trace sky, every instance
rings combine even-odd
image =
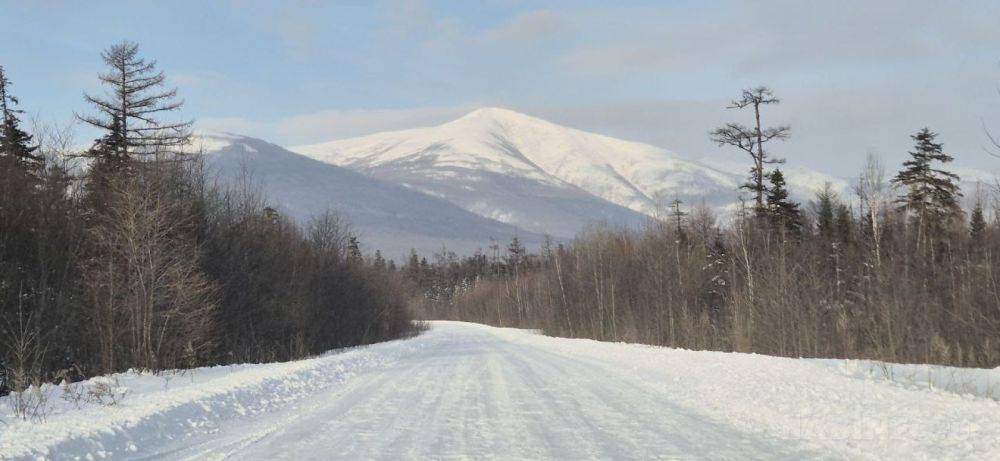
[[[855,177],[868,153],[878,154],[891,169],[903,161],[912,143],[909,136],[924,126],[938,132],[959,173],[988,176],[1000,171],[1000,158],[990,154],[987,128],[1000,133],[1000,2],[972,0],[953,2],[906,0],[817,2],[795,1],[532,1],[522,0],[440,1],[108,1],[82,2],[0,0],[0,60],[25,111],[38,120],[65,123],[90,110],[81,95],[101,92],[96,76],[102,69],[100,50],[123,39],[138,42],[143,55],[155,60],[187,103],[178,118],[194,119],[200,129],[235,132],[290,146],[446,122],[481,106],[500,106],[585,130],[657,145],[689,158],[741,161],[740,153],[711,144],[707,132],[726,121],[748,122],[747,114],[725,108],[743,87],[770,86],[782,103],[765,108],[764,124],[791,124],[793,138],[771,149],[790,164],[844,177]],[[93,135],[80,126],[76,135],[87,140]]]

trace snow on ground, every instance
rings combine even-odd
[[[531,332],[454,322],[434,322],[430,331],[415,338],[347,350],[297,362],[205,368],[182,375],[121,374],[110,379],[129,391],[118,405],[83,404],[79,410],[52,388],[50,413],[41,424],[11,419],[6,412],[0,428],[0,458],[7,459],[412,459],[498,458],[507,459],[649,459],[653,458],[736,459],[868,458],[923,459],[1000,459],[1000,404],[996,399],[1000,370],[970,370],[912,365],[884,367],[872,362],[792,359],[745,354],[706,352],[545,337]]]

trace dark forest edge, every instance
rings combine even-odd
[[[175,90],[164,89],[165,75],[138,54],[138,45],[124,42],[108,48],[102,56],[108,70],[99,76],[108,93],[86,97],[94,112],[76,117],[104,134],[88,149],[76,153],[67,130],[24,131],[10,81],[0,67],[3,125],[0,140],[0,362],[0,392],[134,369],[154,372],[207,365],[291,360],[333,349],[404,337],[420,330],[406,307],[407,292],[385,266],[363,258],[347,223],[333,213],[318,217],[302,228],[277,212],[249,184],[221,186],[208,181],[199,156],[190,154],[191,123],[166,121],[160,118],[181,107]]]

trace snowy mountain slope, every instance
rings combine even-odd
[[[321,161],[346,167],[440,197],[475,213],[537,232],[572,236],[589,224],[600,221],[621,225],[639,225],[647,220],[640,211],[649,204],[649,198],[619,179],[613,178],[613,172],[604,168],[608,181],[604,188],[619,200],[612,201],[560,176],[549,159],[539,155],[551,143],[568,141],[554,138],[551,133],[521,133],[517,122],[532,119],[497,109],[482,109],[474,112],[456,121],[437,127],[376,134],[360,138],[300,147],[293,150]]]
[[[531,247],[541,245],[542,236],[511,225],[477,215],[444,200],[357,173],[351,170],[319,162],[258,139],[234,135],[204,134],[195,143],[204,149],[210,174],[216,175],[220,181],[231,183],[240,179],[245,171],[249,173],[254,184],[259,185],[267,199],[301,223],[330,209],[345,215],[354,230],[359,233],[366,251],[381,250],[387,257],[399,259],[413,248],[428,256],[444,246],[453,251],[469,254],[488,245],[491,237],[505,242],[517,235]]]
[[[489,215],[487,203],[499,210],[496,217],[531,229],[535,223],[525,222],[518,203],[494,203],[497,191],[511,193],[510,187],[540,187],[562,191],[580,189],[594,196],[652,217],[676,197],[691,205],[702,201],[719,208],[730,206],[737,200],[739,185],[745,181],[745,167],[721,169],[700,162],[684,159],[669,151],[645,144],[621,140],[562,126],[505,109],[485,108],[476,110],[457,120],[439,126],[376,134],[363,137],[292,148],[296,151],[325,162],[345,166],[384,179],[405,184],[440,196],[477,213]],[[821,174],[804,170],[788,177],[794,193],[820,189],[824,181],[832,181],[839,188],[847,187],[842,182]],[[502,176],[516,183],[499,186],[492,182]],[[457,190],[450,185],[456,181],[465,183]]]
[[[695,351],[540,336],[531,332],[456,322],[432,322],[430,331],[414,338],[356,348],[296,362],[200,368],[179,374],[123,374],[77,383],[80,392],[101,381],[129,391],[119,404],[107,407],[85,402],[78,407],[58,397],[63,391],[50,385],[43,390],[51,394],[43,423],[9,418],[7,397],[0,399],[0,459],[702,459],[1000,459],[1000,404],[995,393],[1000,371],[914,365],[885,365],[881,372],[863,361],[777,358],[752,354]],[[948,383],[992,383],[990,387],[949,387]],[[913,372],[914,381],[894,381]]]

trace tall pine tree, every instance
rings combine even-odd
[[[915,148],[910,153],[911,159],[904,162],[904,168],[891,180],[895,184],[906,189],[906,194],[898,197],[899,210],[909,214],[914,220],[917,226],[919,236],[941,235],[950,221],[962,214],[958,199],[962,196],[958,186],[959,176],[935,167],[935,162],[942,164],[951,162],[953,157],[943,152],[942,144],[935,142],[937,134],[932,132],[928,128],[924,128],[912,137],[915,142]]]

